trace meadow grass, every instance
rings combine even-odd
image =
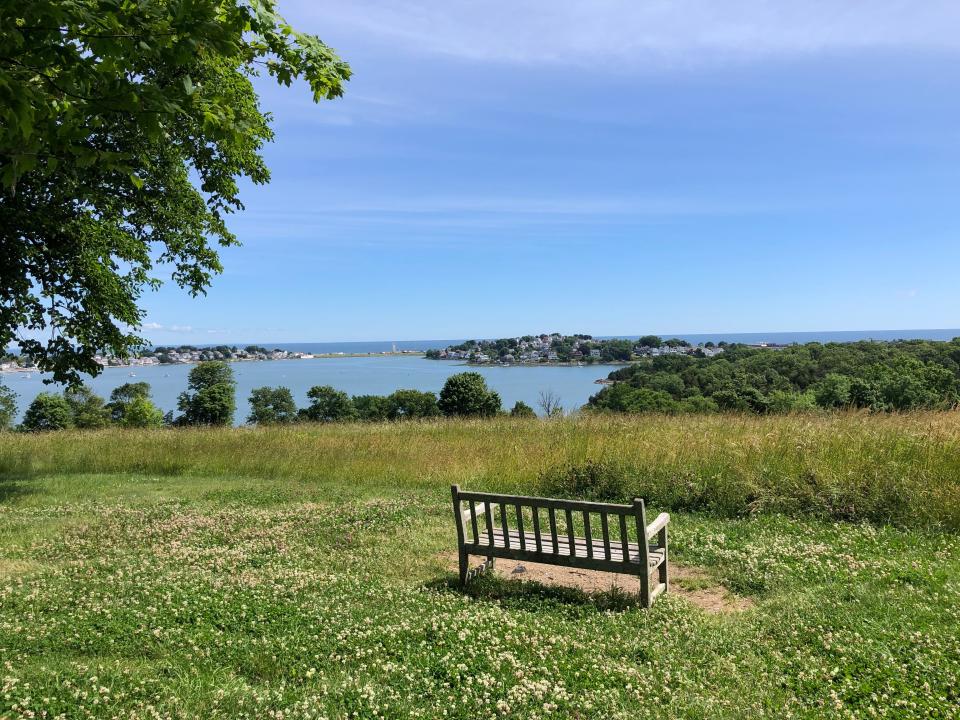
[[[450,483],[501,490],[531,490],[553,469],[607,459],[621,467],[621,497],[641,496],[665,509],[709,512],[726,518],[768,512],[960,531],[960,413],[917,413],[900,415],[843,414],[779,416],[694,416],[592,417],[546,422],[532,420],[452,421],[382,424],[311,425],[269,428],[168,430],[5,435],[0,442],[0,476],[23,478],[39,475],[87,473],[130,473],[159,476],[244,477],[284,481],[286,491],[318,482],[368,494],[375,488],[446,490]]]
[[[958,419],[951,415],[922,414],[895,417],[665,418],[466,422],[278,429],[71,433],[0,437],[0,717],[197,718],[528,718],[959,717],[960,700],[960,536],[956,535]],[[622,462],[622,493],[653,491],[652,512],[673,506],[671,557],[754,602],[752,609],[731,616],[706,613],[676,594],[667,594],[648,612],[622,591],[590,596],[571,590],[485,577],[464,592],[455,587],[450,554],[456,549],[448,486],[537,492],[552,469],[591,461]],[[898,492],[905,509],[890,505]]]

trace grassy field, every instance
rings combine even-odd
[[[901,416],[707,417],[478,422],[278,429],[77,433],[0,436],[0,717],[222,718],[473,718],[960,717],[960,418],[953,413]],[[450,554],[455,547],[448,486],[538,492],[556,470],[604,460],[617,468],[615,492],[647,496],[652,511],[672,510],[672,558],[733,593],[753,599],[753,607],[741,613],[708,614],[675,592],[645,612],[624,592],[588,594],[487,577],[464,593],[454,587]]]

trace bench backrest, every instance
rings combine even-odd
[[[645,564],[649,552],[644,501],[636,497],[630,505],[477,492],[460,491],[459,486],[452,485],[452,492],[459,544],[471,552],[483,553],[485,548],[500,556],[507,554],[520,558],[550,560],[579,556],[597,564],[628,563],[639,555]]]

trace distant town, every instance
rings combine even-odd
[[[646,357],[655,357],[663,355],[692,355],[700,357],[711,357],[723,351],[727,344],[708,342],[694,346],[687,341],[675,338],[663,339],[654,335],[643,336],[636,340],[622,339],[598,339],[586,334],[565,335],[555,333],[491,340],[472,340],[440,350],[427,350],[424,356],[429,359],[466,361],[471,364],[499,364],[503,365],[552,363],[561,364],[580,364],[628,362]]]
[[[365,353],[313,353],[284,350],[278,348],[270,349],[252,344],[242,348],[235,346],[200,347],[189,345],[171,347],[162,346],[143,350],[131,357],[97,355],[93,358],[101,367],[127,367],[180,364],[192,364],[206,361],[219,360],[234,362],[243,361],[292,360],[337,357],[361,357],[387,355],[422,355],[422,352],[413,350],[397,350],[395,346],[389,351]],[[0,359],[0,372],[37,371],[36,365],[30,357],[7,354]]]
[[[285,350],[277,348],[271,349],[256,345],[250,345],[243,347],[221,345],[214,347],[181,346],[173,347],[159,347],[143,351],[133,358],[118,358],[98,356],[96,361],[104,366],[117,366],[195,363],[214,360],[233,361],[256,361],[313,359],[317,358],[404,354],[419,355],[423,353],[410,350],[397,350],[395,344],[392,350],[372,353],[313,353]]]

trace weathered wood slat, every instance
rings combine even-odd
[[[459,577],[461,585],[465,585],[468,580],[468,555],[464,548],[465,544],[465,537],[464,520],[462,512],[462,504],[459,495],[459,488],[456,484],[451,487],[454,515],[456,524],[458,539],[458,555]]]
[[[523,505],[545,508],[580,510],[589,510],[593,512],[605,511],[612,514],[632,514],[633,510],[632,505],[628,505],[575,500],[567,500],[526,496],[462,491],[460,495],[462,499],[467,500],[472,499],[483,502],[515,504],[519,503]]]
[[[584,537],[587,542],[586,543],[588,557],[592,558],[594,551],[593,540],[591,531],[590,514],[588,511],[583,511],[582,515],[584,527]]]
[[[507,548],[510,549],[510,534],[508,531],[508,526],[506,505],[501,502],[500,506],[501,526],[503,530],[503,535]]]
[[[491,510],[489,501],[484,504],[484,514],[486,525],[486,536],[488,540],[488,545],[493,546],[493,538],[494,528]]]
[[[517,520],[517,525],[520,541],[520,548],[526,550],[526,545],[523,520],[522,506],[519,504],[515,504],[515,508]]]
[[[557,553],[559,550],[558,538],[556,521],[555,508],[549,506],[548,510],[551,545],[553,553]]]
[[[656,519],[645,528],[646,535],[649,540],[659,533],[661,529],[665,528],[669,522],[670,518],[669,513],[660,513]]]
[[[646,533],[645,518],[645,506],[643,500],[639,498],[633,498],[634,514],[634,519],[638,544],[641,552],[641,557],[645,556],[649,557],[649,546]],[[649,573],[643,573],[640,577],[640,591],[641,603],[643,607],[650,607],[651,600],[650,587],[650,580]]]
[[[469,546],[465,549],[470,553],[490,557],[495,557],[587,569],[602,570],[639,576],[643,571],[643,566],[638,563],[624,563],[618,559],[606,560],[600,557],[589,558],[580,554],[573,556],[566,554],[538,553],[531,550],[521,550],[517,547],[506,548],[501,545],[492,547],[483,545],[471,550]],[[654,569],[647,567],[645,571],[650,572]]]
[[[611,553],[609,531],[608,514],[605,512],[600,512],[601,520],[603,544],[603,549],[605,557],[609,561],[611,557]]]
[[[569,541],[565,536],[558,536],[558,550],[554,553],[551,548],[552,539],[545,534],[540,537],[543,549],[539,554],[548,557],[559,555],[571,556]],[[611,557],[606,559],[617,562],[639,563],[641,556],[641,550],[636,543],[628,543],[628,560],[624,561],[622,551],[622,546],[615,544],[611,546]],[[574,537],[574,555],[589,559],[588,544],[585,538]],[[465,545],[471,552],[475,551],[481,553],[490,546],[487,534],[483,532],[477,543],[466,543]],[[658,548],[650,550],[648,563],[652,569],[663,555],[662,551]],[[495,527],[493,538],[495,547],[506,547],[506,541],[500,529]],[[518,530],[512,529],[509,532],[511,548],[519,549],[520,538]],[[599,557],[603,556],[601,540],[597,539],[591,543],[594,556]],[[525,544],[530,548],[535,546],[535,535],[531,532],[526,532]]]
[[[491,567],[495,558],[510,558],[578,568],[627,573],[640,576],[640,603],[648,608],[658,596],[669,590],[668,555],[668,533],[669,515],[663,513],[650,525],[646,525],[646,510],[642,499],[634,498],[632,505],[624,505],[497,494],[461,492],[456,484],[451,488],[457,533],[461,585]],[[486,556],[487,561],[477,568],[469,569],[468,559],[470,554]],[[595,538],[591,515],[595,513],[600,516],[602,538]],[[541,528],[540,510],[548,511],[549,528]],[[527,507],[531,511],[532,531],[526,530],[524,514]],[[583,537],[577,536],[576,513],[582,518]],[[628,515],[636,533],[636,542],[631,542],[628,527]],[[564,528],[558,528],[557,511],[564,512]],[[516,528],[510,528],[510,505],[516,516]],[[494,505],[499,505],[499,527],[495,522]],[[466,528],[468,514],[472,538],[467,539]],[[481,531],[477,517],[482,511],[484,527]],[[613,531],[610,527],[611,515],[617,526]],[[619,530],[619,543],[612,535]]]
[[[627,556],[628,554],[629,539],[627,534],[626,517],[623,515],[619,515],[619,525],[621,542],[622,556]]]
[[[540,528],[540,524],[539,507],[532,507],[532,512],[533,529],[535,536],[535,540],[536,550],[538,553],[542,552],[542,544]]]
[[[476,542],[479,536],[477,518],[476,513],[475,500],[468,500],[469,508],[474,542]]]

